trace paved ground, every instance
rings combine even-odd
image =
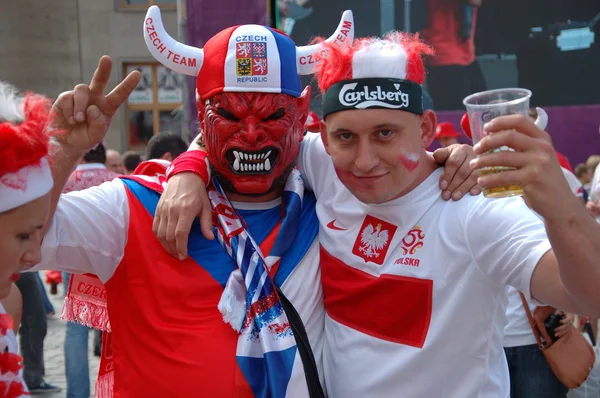
[[[61,312],[63,297],[62,284],[59,288],[58,295],[49,295],[57,313],[56,315],[48,319],[48,329],[47,336],[45,340],[45,352],[46,380],[50,383],[61,387],[62,391],[58,393],[36,396],[54,398],[62,398],[66,397],[66,386],[63,348],[64,344],[65,322],[61,321],[59,317]],[[89,343],[90,377],[92,390],[91,395],[93,398],[93,389],[98,371],[99,359],[93,355],[93,351],[92,344],[93,336],[90,332]]]

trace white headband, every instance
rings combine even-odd
[[[46,194],[52,189],[53,181],[51,170],[47,160],[43,158],[38,165],[27,166],[14,173],[6,174],[0,177],[0,213],[16,208],[41,197]]]

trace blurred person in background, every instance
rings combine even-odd
[[[592,217],[596,218],[597,221],[600,222],[600,155],[592,155],[586,160],[586,165],[592,177],[588,191],[589,195],[588,200],[586,204],[586,208]],[[600,132],[600,125],[599,127],[599,134]]]
[[[44,343],[47,333],[47,316],[46,309],[44,305],[44,287],[39,281],[36,273],[22,273],[19,279],[15,282],[22,295],[22,313],[21,326],[19,330],[20,340],[20,347],[24,362],[24,366],[23,377],[29,389],[32,394],[40,394],[61,391],[59,388],[47,382],[44,378],[45,374]]]
[[[51,316],[55,315],[55,310],[49,298],[39,273],[36,276],[39,284],[42,291],[43,298],[43,302],[44,306],[47,316],[51,317]]]
[[[124,174],[128,175],[132,174],[137,167],[142,161],[141,156],[137,152],[133,151],[127,151],[122,155],[124,170]]]
[[[441,147],[447,147],[454,144],[458,144],[458,138],[462,135],[457,132],[453,124],[449,122],[440,122],[436,128],[435,135],[434,139],[439,141]]]
[[[421,34],[424,40],[434,48],[435,54],[427,58],[427,86],[433,102],[434,110],[452,110],[463,109],[462,99],[473,93],[486,90],[486,86],[483,74],[475,56],[475,46],[474,42],[478,8],[483,0],[427,0],[427,23]]]
[[[575,174],[583,185],[588,187],[589,188],[593,174],[589,170],[585,163],[580,163],[575,166]]]
[[[574,173],[578,179],[581,183],[583,188],[583,198],[586,203],[589,199],[589,190],[591,182],[593,175],[584,163],[580,163],[575,166]]]
[[[598,164],[600,164],[600,155],[594,154],[595,155],[590,155],[587,159],[585,164],[588,168],[589,171],[593,174]]]
[[[106,149],[106,159],[105,166],[110,170],[115,173],[120,174],[124,174],[124,170],[122,161],[120,153],[115,150],[111,149]]]
[[[163,132],[165,133],[160,133],[152,137],[148,142],[145,152],[145,160],[158,159],[166,160],[170,162],[182,153],[186,151],[189,145],[178,135],[171,133]]]

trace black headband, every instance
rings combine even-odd
[[[327,89],[323,96],[322,104],[323,112],[323,118],[332,113],[346,110],[359,109],[396,109],[421,115],[423,111],[422,89],[420,84],[408,80],[388,78],[361,78],[338,82]]]

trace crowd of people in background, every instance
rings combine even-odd
[[[132,174],[142,161],[153,159],[160,159],[168,161],[172,161],[176,157],[187,150],[188,144],[179,136],[175,134],[166,132],[162,132],[150,138],[143,152],[130,150],[121,154],[117,151],[113,149],[107,148],[105,152],[106,161],[102,163],[110,170],[117,174],[128,175]]]

